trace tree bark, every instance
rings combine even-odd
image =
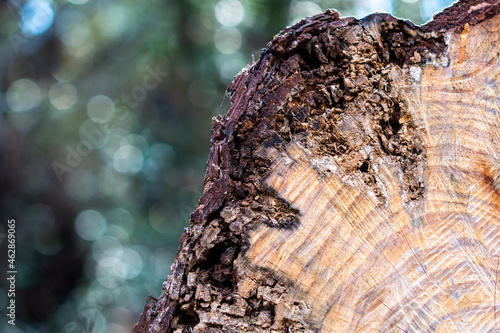
[[[499,306],[500,218],[500,3],[496,0],[460,1],[420,28],[386,14],[374,14],[363,19],[341,18],[333,10],[304,20],[278,34],[260,56],[259,60],[240,73],[228,89],[233,105],[227,116],[215,118],[203,195],[179,244],[180,248],[160,298],[149,302],[133,332],[497,332],[500,328]]]

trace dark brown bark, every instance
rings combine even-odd
[[[331,11],[306,19],[281,32],[263,51],[255,64],[251,64],[236,78],[229,88],[232,106],[227,115],[213,120],[211,147],[202,196],[197,207],[191,216],[190,225],[179,241],[179,251],[164,286],[164,293],[156,300],[149,300],[133,332],[309,332],[324,329],[322,322],[313,312],[314,308],[297,288],[294,281],[265,267],[259,267],[245,256],[250,246],[250,234],[263,224],[273,229],[293,230],[300,224],[303,213],[264,182],[280,153],[286,153],[290,143],[298,143],[312,153],[311,157],[333,158],[339,167],[338,173],[361,180],[380,205],[387,203],[389,198],[379,178],[376,160],[387,160],[402,173],[401,190],[410,216],[417,216],[423,201],[426,181],[423,175],[427,162],[427,150],[401,87],[409,82],[408,69],[430,65],[448,67],[448,34],[461,32],[499,14],[500,3],[494,0],[480,1],[461,1],[445,10],[424,26],[420,27],[385,14],[375,14],[362,19],[340,18],[337,12]],[[318,174],[325,174],[331,170],[318,170]],[[411,225],[418,225],[418,218],[414,218]]]

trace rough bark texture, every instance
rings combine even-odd
[[[215,118],[203,195],[179,244],[179,250],[161,296],[147,303],[133,332],[431,332],[497,332],[500,326],[497,298],[500,228],[500,142],[500,83],[500,3],[494,0],[459,2],[422,27],[379,13],[362,19],[342,18],[334,10],[306,19],[278,34],[256,61],[239,74],[228,89],[233,105],[227,116]]]

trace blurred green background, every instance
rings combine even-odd
[[[177,249],[178,241],[200,196],[210,141],[211,117],[226,113],[230,105],[224,91],[234,77],[280,30],[304,17],[332,8],[339,10],[343,16],[361,17],[379,10],[421,24],[452,1],[446,0],[319,0],[315,1],[213,0],[158,1],[74,0],[62,1],[37,0],[23,1],[0,1],[0,81],[0,237],[2,252],[6,254],[7,219],[16,218],[16,327],[7,324],[6,309],[9,300],[5,287],[0,290],[1,319],[0,332],[129,332],[139,316],[149,294],[158,297]],[[7,256],[2,254],[1,270],[7,271]]]

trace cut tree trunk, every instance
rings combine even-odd
[[[229,88],[232,104],[227,116],[213,120],[212,141],[203,194],[179,243],[180,248],[159,300],[150,300],[133,331],[138,332],[500,332],[500,271],[500,2],[496,0],[458,2],[422,27],[379,13],[362,19],[342,18],[333,10],[304,20],[280,33],[261,54],[259,60],[240,73]]]

